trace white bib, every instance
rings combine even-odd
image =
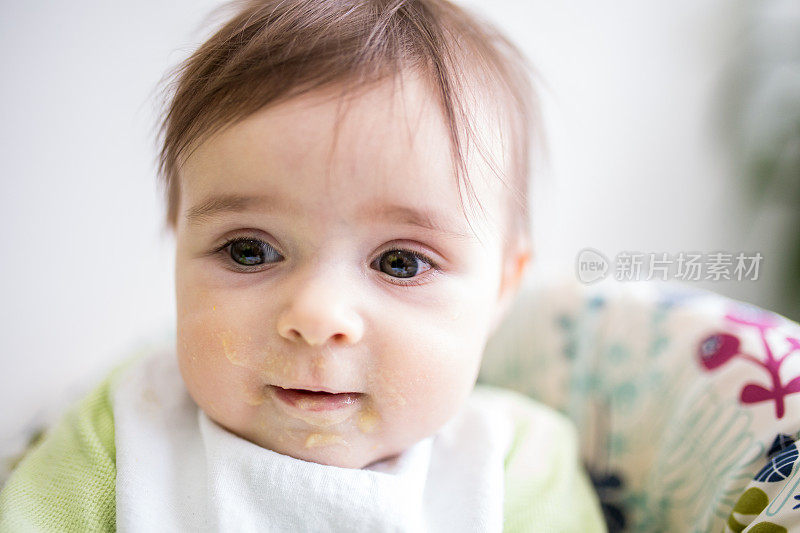
[[[215,531],[222,532],[283,532],[482,531],[501,532],[503,524],[504,460],[514,434],[511,419],[498,412],[496,403],[473,391],[462,409],[435,435],[419,442],[397,457],[359,469],[342,468],[305,461],[262,448],[222,428],[197,407],[185,387],[173,352],[154,352],[136,362],[116,380],[112,388],[116,451],[116,526],[119,532]]]

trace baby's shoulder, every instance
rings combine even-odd
[[[532,398],[515,391],[494,386],[479,384],[470,393],[461,410],[437,433],[436,446],[446,451],[445,455],[467,453],[474,449],[489,450],[508,468],[527,463],[529,458],[536,458],[537,463],[553,466],[558,460],[574,459],[579,454],[577,432],[571,420],[560,412]]]
[[[34,442],[24,451],[0,492],[0,531],[57,531],[70,530],[113,531],[115,527],[116,446],[112,396],[114,387],[129,367],[144,355],[137,353],[122,360],[92,389],[68,408],[53,426],[45,429],[41,438]]]
[[[514,428],[515,435],[532,431],[569,438],[576,438],[576,430],[572,421],[565,415],[552,407],[540,402],[529,396],[513,390],[485,384],[477,384],[468,398],[467,404],[472,408],[490,412],[495,416],[504,418],[510,422]]]
[[[522,532],[547,530],[558,531],[606,532],[598,498],[581,463],[579,439],[575,425],[568,417],[556,410],[521,393],[488,385],[477,385],[469,401],[509,422],[513,435],[506,450],[504,461],[504,531]]]

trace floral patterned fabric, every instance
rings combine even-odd
[[[479,381],[519,390],[562,411],[575,421],[581,433],[582,455],[601,500],[609,531],[692,531],[779,532],[800,529],[800,482],[797,441],[800,431],[800,325],[773,313],[708,292],[670,283],[604,281],[591,287],[568,278],[543,280],[523,290],[506,322],[489,342]]]

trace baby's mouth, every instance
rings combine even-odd
[[[313,391],[302,389],[283,388],[278,386],[270,386],[274,391],[277,398],[288,405],[306,411],[327,411],[344,409],[358,404],[364,393],[350,392],[335,393],[322,391]]]

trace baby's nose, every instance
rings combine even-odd
[[[329,276],[320,276],[284,286],[285,290],[290,291],[277,323],[278,331],[281,336],[292,341],[305,342],[311,346],[323,345],[329,342],[340,344],[353,344],[358,342],[363,335],[364,326],[363,321],[356,308],[355,297],[352,290],[348,291],[346,284],[332,284]]]

